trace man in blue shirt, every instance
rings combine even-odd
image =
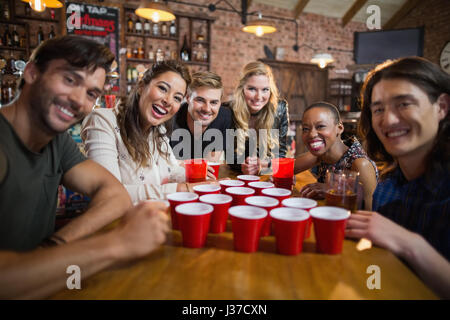
[[[412,57],[383,63],[370,72],[363,86],[362,93],[362,112],[359,126],[360,134],[366,141],[368,155],[375,161],[383,163],[380,182],[373,195],[373,212],[360,211],[352,215],[348,222],[347,237],[368,238],[375,244],[388,249],[406,261],[429,286],[439,295],[444,298],[450,298],[450,209],[450,147],[449,142],[450,76],[437,66],[422,58]]]

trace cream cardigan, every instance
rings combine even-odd
[[[178,182],[185,182],[185,173],[184,168],[179,165],[169,144],[169,140],[165,137],[165,143],[161,145],[162,150],[168,150],[169,154],[168,160],[162,158],[155,147],[152,157],[152,165],[144,168],[138,168],[137,164],[133,161],[122,140],[116,117],[117,109],[102,109],[95,109],[83,122],[81,134],[84,143],[87,156],[100,164],[111,172],[126,188],[135,204],[143,200],[152,199],[166,199],[167,195],[176,191]],[[150,134],[149,139],[150,150],[153,150],[153,134]]]

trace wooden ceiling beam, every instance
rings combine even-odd
[[[403,5],[383,26],[383,29],[390,29],[394,27],[413,9],[415,8],[420,1],[418,0],[407,0]]]
[[[306,6],[310,0],[298,0],[297,4],[294,10],[294,19],[297,19],[303,11]]]
[[[342,19],[342,26],[345,27],[352,19],[359,10],[366,4],[367,0],[356,0],[350,8],[345,14]]]

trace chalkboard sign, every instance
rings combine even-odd
[[[107,46],[115,54],[117,63],[119,64],[119,8],[101,6],[76,2],[67,1],[66,5],[67,11],[66,10],[67,17],[66,26],[67,34],[74,34],[93,39]],[[112,81],[112,91],[117,92],[119,91],[119,79],[117,79]],[[120,72],[119,68],[117,68],[116,72]]]

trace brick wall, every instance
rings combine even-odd
[[[425,26],[424,41],[424,57],[435,63],[439,64],[440,55],[441,51],[447,42],[450,41],[450,0],[428,0],[426,1],[422,1],[397,24],[394,28],[409,28],[421,26]]]

